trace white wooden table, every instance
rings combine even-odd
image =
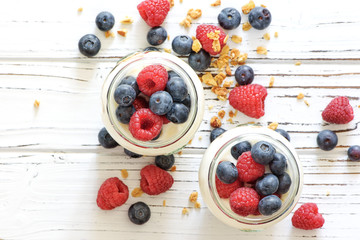
[[[148,28],[137,13],[136,5],[141,1],[83,1],[64,1],[26,0],[4,2],[0,9],[0,110],[0,239],[7,239],[171,239],[271,239],[352,239],[359,239],[360,199],[360,163],[348,161],[346,153],[349,146],[359,144],[360,90],[360,20],[357,1],[327,1],[323,0],[283,1],[254,1],[257,5],[266,4],[273,16],[273,22],[267,30],[242,32],[241,28],[228,32],[244,37],[241,44],[229,44],[249,54],[248,65],[252,66],[256,74],[255,82],[268,87],[270,76],[275,76],[274,88],[269,88],[266,103],[266,115],[255,122],[265,125],[275,121],[291,134],[291,141],[298,151],[304,168],[305,180],[302,196],[299,203],[316,202],[325,218],[325,225],[321,229],[310,231],[299,230],[292,227],[290,214],[284,221],[269,229],[255,233],[245,233],[222,224],[208,210],[200,197],[201,209],[194,209],[187,198],[192,191],[199,191],[197,170],[203,154],[209,143],[210,124],[209,119],[221,109],[230,110],[228,102],[218,101],[215,95],[204,85],[207,105],[214,105],[210,111],[206,106],[204,120],[192,143],[185,148],[182,155],[176,155],[177,170],[171,174],[176,181],[170,191],[155,197],[143,196],[139,198],[130,197],[126,204],[111,211],[101,211],[95,203],[98,188],[106,178],[117,176],[121,178],[120,169],[129,170],[129,177],[124,181],[131,190],[139,185],[139,169],[155,160],[152,156],[133,160],[124,155],[122,146],[108,151],[98,145],[97,134],[102,127],[100,116],[100,89],[105,78],[119,58],[147,46],[145,34]],[[182,4],[175,0],[175,4],[163,25],[172,38],[180,34],[194,35],[196,26],[200,23],[217,23],[217,14],[223,8],[229,6],[241,7],[247,1],[224,0],[221,7],[210,7],[211,1],[196,1],[184,0]],[[341,95],[348,96],[355,112],[355,119],[347,125],[329,125],[322,121],[321,112],[332,98]],[[116,21],[114,32],[120,28],[129,28],[126,39],[116,34],[115,38],[105,38],[103,33],[96,29],[94,18],[101,10],[109,10],[115,15]],[[87,58],[80,55],[77,46],[79,38],[86,33],[95,33],[102,40],[102,49],[96,57]],[[140,226],[134,225],[128,220],[127,211],[131,204],[140,200],[149,204],[153,215],[147,224]],[[323,129],[335,130],[339,137],[339,144],[332,152],[322,152],[316,145],[316,134]],[[202,8],[203,15],[188,31],[178,25],[190,8]],[[255,121],[239,113],[232,124],[226,121],[227,117],[222,121],[224,129],[232,129],[235,125]],[[127,15],[134,18],[134,24],[123,27],[118,21]],[[269,51],[267,56],[256,54],[256,46],[266,46]],[[304,93],[310,106],[295,98],[300,92]],[[181,212],[183,207],[190,207],[189,215],[183,216]],[[267,41],[261,38],[265,32],[270,32],[271,40]],[[166,41],[162,47],[171,49],[171,41]],[[41,101],[38,110],[33,105],[35,99]],[[84,10],[80,15],[77,11],[81,6]],[[272,37],[276,30],[279,34],[278,38]],[[295,66],[296,61],[301,61],[301,66]],[[168,204],[162,207],[163,199]]]

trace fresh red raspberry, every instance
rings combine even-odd
[[[222,198],[229,198],[231,193],[242,186],[242,184],[238,179],[234,182],[230,184],[223,183],[216,175],[215,181],[217,192],[221,199]]]
[[[351,105],[349,104],[349,100],[347,97],[341,96],[333,99],[327,106],[322,113],[322,117],[324,121],[326,121],[330,123],[340,124],[344,124],[348,123],[353,120],[354,116],[353,109]]]
[[[150,27],[154,27],[159,26],[163,23],[167,15],[170,10],[170,4],[168,0],[146,0],[138,4],[137,8],[140,14],[143,19]]]
[[[97,199],[97,204],[101,209],[106,210],[110,210],[116,207],[123,205],[127,200],[129,196],[129,191],[127,185],[124,184],[119,178],[115,177],[105,180],[104,182],[101,186],[98,192]]]
[[[171,122],[166,118],[166,115],[162,115],[160,116],[163,122],[163,124],[167,124]]]
[[[310,230],[322,227],[325,221],[323,217],[319,212],[318,214],[318,208],[316,204],[314,203],[306,203],[296,210],[292,218],[292,223],[294,227],[306,230]]]
[[[216,26],[212,25],[204,24],[202,24],[197,27],[196,32],[196,37],[200,42],[202,46],[202,48],[206,51],[211,55],[216,55],[220,53],[222,49],[226,44],[224,41],[227,35],[225,33],[222,29]],[[220,44],[220,50],[216,51],[213,49],[213,45],[214,39],[211,39],[212,37],[209,38],[208,34],[213,33],[218,34],[214,31],[219,31],[218,35],[218,39]]]
[[[245,85],[237,87],[230,91],[229,98],[229,102],[231,106],[248,116],[257,119],[265,115],[264,106],[264,102],[267,95],[267,91],[265,87],[257,84],[248,84],[250,85]]]
[[[230,196],[230,206],[233,211],[238,214],[242,216],[248,216],[248,215],[256,213],[257,210],[260,197],[256,191],[252,188],[242,187],[234,191]]]
[[[254,181],[265,174],[265,165],[260,164],[254,161],[252,157],[251,158],[251,153],[252,152],[248,151],[243,153],[239,156],[236,166],[238,171],[239,176],[239,180],[243,182],[250,182]]]
[[[152,65],[145,67],[138,75],[137,79],[137,83],[139,87],[139,90],[145,94],[145,95],[150,96],[154,93],[158,91],[161,91],[165,89],[168,79],[168,74],[166,70],[163,66],[159,65]]]
[[[169,189],[170,189],[174,181],[173,177],[166,171],[154,165],[148,165],[141,169],[140,174],[141,178],[140,182],[140,186],[143,191],[149,195],[157,195],[161,193],[165,192]]]
[[[136,111],[137,110],[138,110],[142,108],[149,108],[149,104],[147,100],[143,97],[141,96],[137,96],[134,101],[133,104],[133,105]]]
[[[129,129],[134,138],[135,138],[142,141],[147,141],[151,140],[157,136],[160,132],[163,124],[161,117],[153,113],[150,109],[146,108],[143,108],[138,110],[131,116],[129,124]]]

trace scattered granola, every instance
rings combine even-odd
[[[212,110],[214,106],[213,105],[209,105],[208,108],[210,110]]]
[[[182,151],[180,151],[176,154],[181,155],[182,155]],[[176,170],[176,167],[175,168]]]
[[[226,44],[229,38],[229,34],[228,36],[227,34],[223,41],[224,44]]]
[[[180,3],[184,2],[182,1],[184,0],[180,0]]]
[[[297,99],[303,99],[304,98],[304,94],[303,93],[299,93],[297,97]]]
[[[234,119],[230,118],[225,121],[227,121],[232,124],[233,124],[233,120]]]
[[[235,43],[241,43],[242,41],[242,37],[237,35],[232,35],[231,40]]]
[[[125,18],[120,21],[120,23],[125,24],[132,24],[134,20],[130,17],[129,16],[125,16]]]
[[[260,6],[264,8],[266,8],[266,5],[262,4]]]
[[[140,197],[143,193],[142,189],[140,187],[136,187],[136,189],[135,187],[131,193],[131,196],[134,197]]]
[[[166,205],[166,200],[163,200],[163,207],[167,206]]]
[[[239,58],[240,54],[240,50],[235,48],[231,50],[230,53],[230,58],[231,60],[235,60]]]
[[[302,63],[299,61],[298,60],[295,64],[296,66],[300,66]]]
[[[225,116],[225,111],[224,110],[220,110],[218,113],[218,115],[221,119],[222,118]]]
[[[197,201],[198,197],[198,192],[195,191],[191,193],[189,197],[189,201],[193,203],[195,203]]]
[[[217,116],[213,116],[210,121],[210,123],[211,127],[216,128],[222,127],[221,126],[221,121]]]
[[[215,2],[210,5],[212,6],[217,6],[221,5],[221,0],[216,0]]]
[[[221,85],[222,84],[224,79],[226,78],[226,74],[222,72],[221,72],[215,76],[214,79],[217,83],[219,85]]]
[[[105,36],[106,38],[111,37],[115,37],[115,34],[111,31],[110,30],[105,32]]]
[[[273,122],[269,124],[268,127],[269,129],[276,130],[278,126],[278,122]]]
[[[254,7],[255,9],[255,3],[251,0],[248,2],[250,3],[248,3],[243,6],[242,7],[242,11],[244,14],[248,14]]]
[[[223,87],[219,87],[213,86],[215,87],[212,87],[211,91],[215,93],[217,95],[218,99],[222,100],[226,100],[227,99],[227,95],[229,91],[225,88]]]
[[[330,195],[330,191],[327,191],[326,194],[326,196],[329,196]]]
[[[273,87],[275,78],[272,76],[270,78],[269,87]]]
[[[36,100],[34,102],[34,107],[37,108],[39,107],[40,103],[40,101]]]
[[[176,166],[174,164],[170,169],[171,172],[175,172],[176,170]],[[181,155],[180,153],[179,155]]]
[[[238,111],[237,109],[234,113],[231,109],[229,112],[229,117],[232,118],[236,116]]]
[[[264,39],[266,40],[270,40],[270,34],[269,33],[265,33],[263,36]]]
[[[125,169],[121,169],[121,174],[122,178],[126,179],[128,176],[128,171]]]
[[[199,40],[195,38],[195,40],[193,40],[192,49],[193,51],[197,53],[201,50],[202,46]]]
[[[118,34],[124,37],[126,37],[128,30],[126,29],[121,29],[117,31]]]
[[[192,27],[191,26],[192,20],[190,16],[186,16],[186,18],[180,22],[180,25],[186,28]]]
[[[185,207],[182,209],[182,214],[185,215],[189,214],[189,209]]]
[[[83,9],[81,6],[80,9],[79,7],[77,11],[79,12],[77,13],[81,13],[83,10]]]
[[[229,65],[227,65],[225,69],[226,74],[229,76],[233,75],[232,74],[231,69]]]
[[[168,53],[171,53],[171,49],[167,48],[164,48],[164,51]]]
[[[267,49],[265,47],[261,46],[257,47],[257,51],[256,49],[257,54],[267,55]]]
[[[198,209],[201,208],[201,204],[198,202],[197,201],[194,205],[194,207]]]
[[[200,136],[197,138],[201,141],[202,140],[202,136]]]
[[[187,15],[191,17],[192,19],[196,19],[200,17],[201,17],[202,13],[201,9],[190,9],[189,11],[188,9]]]
[[[221,45],[219,39],[220,32],[219,30],[215,30],[214,32],[207,33],[207,37],[212,40],[215,40],[212,43],[212,49],[216,52],[220,52],[221,48]]]
[[[167,40],[170,41],[170,35],[167,35]]]
[[[223,87],[228,88],[233,84],[233,80],[229,81],[226,81],[223,83]]]
[[[243,31],[247,31],[251,29],[252,27],[250,23],[249,22],[245,22],[242,26]]]
[[[210,72],[208,72],[202,76],[202,82],[206,84],[206,85],[213,86],[217,86],[217,83],[214,78]]]
[[[310,105],[307,100],[304,100],[304,102],[307,106],[311,106]]]
[[[279,37],[278,36],[278,32],[275,32],[274,35],[275,38]]]
[[[191,139],[188,143],[189,146],[191,144],[193,139]]]
[[[170,8],[172,8],[174,5],[174,0],[169,0],[170,4]]]

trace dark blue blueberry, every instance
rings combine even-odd
[[[321,149],[325,151],[329,151],[335,148],[338,142],[338,139],[337,134],[330,130],[324,130],[320,132],[317,137],[317,143],[320,148]]]
[[[143,50],[146,51],[156,51],[160,52],[160,50],[158,48],[154,47],[147,47]]]
[[[187,55],[191,53],[192,51],[192,47],[193,41],[190,36],[184,35],[179,35],[174,38],[172,42],[172,48],[175,53],[182,55]]]
[[[102,12],[101,12],[96,16],[96,20],[95,21],[98,28],[102,31],[109,31],[114,25],[115,21],[114,17],[110,12],[104,11]]]
[[[191,98],[189,94],[188,94],[185,99],[180,103],[182,103],[187,107],[190,109],[191,107]]]
[[[260,30],[262,30],[266,28],[270,25],[272,19],[270,11],[268,9],[261,7],[254,7],[250,12],[248,18],[250,25],[254,28]]]
[[[139,158],[143,156],[144,155],[140,155],[124,148],[124,153],[132,158]]]
[[[128,124],[130,121],[131,116],[132,116],[135,111],[135,108],[133,106],[121,107],[123,106],[118,106],[116,110],[116,116],[118,120],[119,121],[124,124]]]
[[[187,97],[188,93],[187,85],[186,84],[183,79],[182,79],[178,77],[173,77],[167,82],[166,87],[166,91],[170,94],[173,99],[174,102],[181,102]]]
[[[223,183],[230,184],[236,181],[238,177],[238,172],[236,167],[232,162],[228,161],[223,161],[219,163],[216,170],[216,174],[217,176]]]
[[[132,86],[125,84],[120,84],[115,90],[114,95],[114,99],[119,105],[120,106],[125,106],[123,107],[129,106],[133,103],[136,97],[136,92]]]
[[[230,8],[226,8],[221,11],[218,16],[218,21],[221,27],[225,29],[229,30],[237,28],[240,24],[241,20],[241,16],[239,12],[239,11],[234,8],[228,7]]]
[[[106,129],[107,128],[103,128],[99,131],[98,136],[98,140],[102,147],[103,146],[105,148],[114,148],[119,145],[118,144],[111,136]]]
[[[172,70],[168,71],[168,80],[169,80],[174,77],[176,77],[180,78],[180,77],[177,73]]]
[[[206,50],[201,49],[198,53],[193,52],[189,55],[188,62],[191,67],[196,71],[204,71],[209,67],[211,63],[211,59],[210,54],[205,51]]]
[[[290,141],[290,136],[287,131],[286,131],[282,129],[278,129],[278,127],[275,131],[282,135],[284,137],[289,141]]]
[[[170,121],[176,124],[178,124],[186,122],[188,118],[189,113],[189,109],[183,104],[174,102],[169,112],[166,114],[166,118]]]
[[[86,35],[85,35],[79,40],[78,45],[79,51],[84,55],[88,57],[91,57],[96,55],[99,51],[101,47],[101,43],[99,39],[99,38],[92,34],[88,34]]]
[[[135,90],[137,96],[140,92],[137,84],[136,78],[132,76],[127,76],[121,80],[120,84],[124,84],[129,85]]]
[[[252,147],[251,151],[251,155],[254,161],[260,164],[265,165],[269,164],[273,159],[274,157],[275,152],[276,152],[274,148],[270,143],[263,141],[259,141]]]
[[[276,212],[281,208],[282,202],[280,198],[278,196],[274,195],[269,195],[271,196],[267,196],[260,200],[258,207],[259,212],[263,215],[267,216],[271,215]]]
[[[246,152],[251,150],[251,145],[248,141],[244,141],[239,143],[238,143],[234,145],[231,149],[231,155],[237,160],[242,153]]]
[[[221,128],[216,128],[212,130],[210,134],[210,142],[212,142],[223,133],[226,131],[225,129]]]
[[[354,145],[349,148],[347,152],[348,156],[351,161],[359,161],[360,159],[360,146],[358,145]]]
[[[156,156],[155,159],[155,165],[164,170],[168,170],[169,169],[174,165],[175,159],[173,155],[163,155],[159,156]]]
[[[128,212],[128,216],[131,222],[132,222],[135,224],[140,225],[145,223],[149,220],[151,216],[151,212],[149,207],[148,206],[148,205],[143,202],[137,202],[133,204],[132,204],[129,209]]]
[[[171,96],[168,92],[164,91],[159,91],[152,94],[149,101],[149,107],[152,112],[158,115],[164,115],[170,111],[173,104],[173,100]]]
[[[290,187],[292,182],[290,176],[285,171],[284,174],[279,176],[278,175],[279,185],[277,192],[281,194],[283,194],[287,192],[288,192],[288,191]]]
[[[277,177],[273,174],[269,174],[271,173],[267,174],[257,180],[255,185],[255,189],[260,195],[265,196],[270,195],[274,193],[278,190],[279,185],[279,181]]]
[[[287,167],[287,162],[286,158],[283,154],[279,153],[275,153],[274,155],[274,159],[269,163],[269,167],[272,173],[278,176],[283,174]]]
[[[167,36],[167,31],[163,28],[164,27],[158,26],[150,29],[147,35],[147,40],[150,45],[154,45],[155,46],[160,45],[166,40]]]
[[[252,83],[254,78],[254,73],[253,69],[249,66],[245,65],[242,65],[238,67],[235,72],[235,78],[239,85],[247,85]]]

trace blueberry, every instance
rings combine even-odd
[[[237,160],[242,153],[246,152],[251,150],[251,145],[248,141],[244,141],[239,143],[238,143],[234,145],[231,149],[231,155]]]
[[[282,135],[284,137],[289,141],[290,141],[290,136],[287,131],[286,131],[282,129],[278,129],[278,127],[275,131]]]
[[[143,202],[135,202],[137,203],[132,204],[129,209],[128,212],[128,216],[131,222],[132,222],[139,225],[146,223],[150,218],[151,214],[150,207],[149,209],[148,205]]]
[[[152,45],[156,46],[161,44],[166,40],[167,36],[167,32],[163,27],[159,26],[158,26],[150,29],[147,35],[147,40],[150,45]]]
[[[143,156],[144,155],[140,155],[129,150],[124,148],[124,153],[132,158],[139,158]]]
[[[255,189],[260,195],[265,196],[270,195],[274,193],[278,190],[279,185],[279,181],[277,177],[273,174],[267,173],[269,174],[266,174],[262,177],[257,180],[255,185]]]
[[[136,92],[132,86],[125,84],[120,84],[115,90],[114,95],[114,99],[119,105],[120,106],[125,106],[123,107],[129,106],[133,103],[136,97]]]
[[[152,112],[158,115],[164,115],[170,111],[173,104],[173,100],[171,96],[168,92],[164,91],[159,91],[152,94],[149,101],[149,107]]]
[[[224,183],[229,184],[230,184],[236,181],[238,177],[238,172],[236,167],[232,162],[228,161],[221,161],[217,167],[216,172],[217,177]]]
[[[187,55],[191,53],[192,51],[192,47],[193,41],[190,36],[184,35],[179,35],[174,38],[172,42],[172,48],[175,53],[182,55]]]
[[[242,65],[238,67],[235,72],[235,78],[237,82],[241,85],[247,85],[252,83],[254,78],[254,73],[253,69],[249,66],[246,65]]]
[[[98,28],[102,31],[109,31],[114,25],[115,21],[114,17],[110,12],[104,11],[102,12],[101,12],[96,16],[96,20],[95,21]]]
[[[162,132],[162,129],[160,132],[155,138],[151,139],[153,142],[153,140],[157,140],[160,136]]]
[[[107,128],[103,128],[99,131],[98,136],[98,140],[102,147],[103,146],[105,148],[114,148],[119,145],[118,144],[111,136],[106,129]]]
[[[287,161],[285,156],[283,154],[279,153],[275,153],[274,156],[274,158],[269,164],[270,169],[273,174],[278,176],[283,174],[286,169],[287,165]]]
[[[156,51],[160,52],[160,50],[158,48],[154,47],[147,47],[143,50],[146,51]]]
[[[189,113],[189,109],[183,104],[174,102],[169,112],[166,114],[166,118],[170,121],[176,124],[178,124],[186,122],[188,118]]]
[[[191,107],[191,98],[189,94],[188,94],[185,99],[181,102],[183,104],[190,109]]]
[[[288,191],[290,187],[292,182],[290,176],[285,172],[284,171],[283,175],[278,176],[279,184],[279,186],[277,192],[281,194],[283,194],[287,192],[288,192]]]
[[[221,128],[216,128],[212,130],[210,134],[210,142],[212,142],[218,137],[226,131],[225,129]]]
[[[325,151],[329,151],[335,148],[338,142],[338,138],[336,134],[332,131],[328,130],[324,130],[320,132],[317,137],[317,143],[320,148],[321,149]]]
[[[359,161],[360,159],[360,146],[358,145],[354,145],[349,148],[347,152],[348,156],[351,161]]]
[[[163,155],[159,156],[156,156],[155,159],[155,165],[164,170],[167,170],[171,168],[174,164],[175,160],[174,155]]]
[[[273,159],[275,152],[276,152],[274,148],[270,143],[263,141],[259,141],[252,147],[251,151],[251,155],[254,161],[260,164],[265,165],[269,164]]]
[[[198,53],[192,52],[189,56],[188,61],[190,66],[196,71],[204,71],[210,66],[211,60],[210,54],[205,51],[206,50],[201,49]]]
[[[187,85],[186,84],[183,79],[182,79],[178,77],[173,77],[167,82],[166,86],[166,90],[171,96],[174,102],[182,102],[187,97],[188,93]]]
[[[116,110],[116,116],[118,120],[119,121],[124,124],[128,124],[130,121],[131,116],[132,116],[135,111],[135,108],[133,106],[121,107],[123,106],[118,106]]]
[[[237,28],[240,24],[241,20],[241,16],[238,10],[234,8],[230,8],[230,7],[222,10],[218,16],[218,21],[221,27],[225,29],[229,30]]]
[[[261,7],[254,7],[250,12],[248,18],[250,25],[254,28],[260,30],[262,30],[266,28],[270,25],[272,17],[270,12],[268,9]]]
[[[136,78],[132,76],[127,76],[121,80],[120,84],[124,84],[129,85],[135,90],[137,96],[140,93],[139,88],[137,84]]]
[[[91,57],[96,55],[99,51],[101,47],[101,43],[99,39],[99,38],[92,34],[86,34],[79,40],[78,45],[79,51],[84,55],[88,57]]]
[[[258,207],[258,209],[261,214],[266,216],[271,215],[276,212],[281,208],[282,202],[280,198],[278,196],[274,195],[269,195],[271,196],[267,196],[260,200]]]

